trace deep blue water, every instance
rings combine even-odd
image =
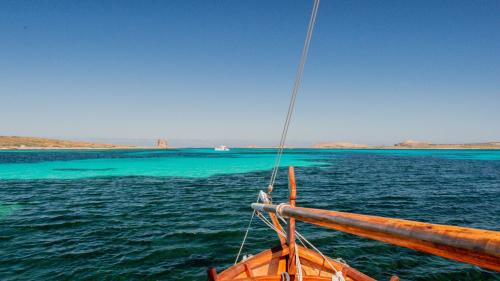
[[[250,203],[255,200],[258,191],[267,186],[274,155],[274,150],[241,149],[218,153],[203,148],[162,151],[134,151],[128,150],[94,151],[0,151],[0,280],[131,280],[136,279],[159,280],[205,280],[206,268],[214,266],[220,271],[233,262],[251,213]],[[500,230],[500,150],[289,150],[283,164],[296,166],[299,206],[336,210],[496,230]],[[347,263],[371,276],[384,280],[395,274],[406,280],[500,280],[500,275],[468,265],[298,222],[298,229],[325,253],[332,257],[342,257]],[[276,234],[255,220],[244,252],[253,254],[277,244]],[[274,202],[285,201],[287,196],[285,169],[281,169],[275,189]]]

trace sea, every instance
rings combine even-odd
[[[250,204],[256,200],[259,191],[267,188],[276,153],[275,149],[233,149],[229,151],[190,148],[161,150],[0,150],[0,280],[206,280],[206,270],[214,266],[219,272],[233,264],[252,213]],[[500,150],[353,150],[285,149],[273,194],[274,203],[287,202],[287,166],[295,166],[297,185],[298,206],[398,218],[500,231]],[[472,266],[400,247],[298,222],[296,228],[324,253],[333,258],[342,258],[351,266],[379,280],[388,280],[391,275],[397,275],[403,280],[500,280],[500,274]],[[258,219],[252,221],[248,237],[242,254],[255,254],[280,243],[275,233]]]

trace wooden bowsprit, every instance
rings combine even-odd
[[[282,280],[281,275],[285,273],[293,280],[297,280],[297,268],[296,257],[299,257],[302,280],[321,281],[331,281],[337,271],[346,280],[373,281],[374,279],[341,262],[327,257],[320,253],[295,244],[295,220],[302,221],[367,238],[392,244],[475,265],[489,270],[500,271],[500,232],[455,226],[433,224],[414,221],[308,208],[296,207],[296,188],[294,170],[291,166],[289,172],[289,203],[285,205],[253,203],[252,208],[256,211],[273,215],[279,223],[278,217],[287,218],[287,233],[286,242],[272,249],[260,253],[240,262],[217,275],[215,269],[209,269],[209,280],[214,281],[237,280]],[[399,280],[395,275],[390,280]]]
[[[434,224],[400,219],[390,218],[308,208],[297,207],[293,205],[283,206],[253,203],[252,209],[262,212],[276,213],[286,218],[291,218],[359,236],[392,244],[475,265],[489,270],[500,271],[500,232],[455,226]]]

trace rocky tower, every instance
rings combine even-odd
[[[164,148],[162,149],[168,148],[168,144],[167,140],[163,139],[158,139],[156,143],[156,147],[159,148]]]

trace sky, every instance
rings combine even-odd
[[[264,145],[278,144],[313,1],[43,1],[0,0],[0,135],[38,136],[77,139],[146,139],[165,138],[182,143],[206,141]],[[288,138],[288,145],[344,141],[369,144],[391,144],[407,139],[444,143],[500,141],[500,1],[344,1],[322,0]]]

